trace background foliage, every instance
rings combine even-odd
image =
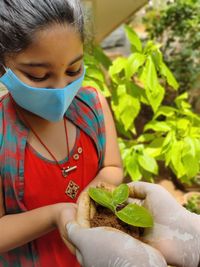
[[[85,59],[87,73],[85,83],[96,87],[102,91],[108,99],[115,118],[119,137],[119,142],[124,163],[125,174],[135,181],[143,179],[153,181],[154,177],[159,176],[159,162],[163,162],[167,169],[168,167],[180,181],[188,184],[192,183],[199,172],[200,148],[200,120],[199,116],[193,113],[191,105],[188,102],[188,97],[187,93],[182,94],[177,97],[174,102],[167,105],[165,104],[166,88],[177,91],[179,86],[174,76],[163,60],[163,55],[160,49],[160,45],[151,40],[147,40],[146,44],[142,44],[140,39],[131,27],[125,26],[126,33],[131,45],[131,53],[129,57],[119,57],[112,62],[109,60],[100,47],[95,47],[93,51],[93,55],[87,55]],[[141,120],[141,114],[146,108],[145,120]]]
[[[181,92],[189,90],[194,87],[196,82],[200,84],[199,80],[200,66],[200,0],[177,0],[171,3],[169,3],[164,9],[149,8],[145,17],[144,20],[150,38],[162,44],[161,50],[164,56],[165,61],[174,74],[180,85]]]

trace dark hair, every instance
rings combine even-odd
[[[63,24],[66,23],[75,27],[80,34],[81,39],[84,43],[84,24],[82,8],[79,0],[0,0],[0,63],[3,63],[6,55],[10,53],[15,53],[19,52],[28,47],[31,42],[35,32],[38,30],[55,23]]]

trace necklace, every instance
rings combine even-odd
[[[54,160],[61,171],[63,177],[66,178],[69,172],[73,171],[73,170],[77,169],[77,167],[76,165],[71,167],[70,166],[66,167],[62,167],[59,163],[55,156],[53,154],[45,144],[36,132],[32,127],[30,124],[22,114],[21,114],[18,109],[18,112],[24,121],[33,133],[38,140],[43,146],[51,156]],[[69,149],[68,134],[67,130],[66,119],[63,119],[65,132],[66,138],[67,154],[69,160]]]

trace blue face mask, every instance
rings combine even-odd
[[[1,77],[0,76],[0,81],[6,86],[16,103],[23,108],[49,121],[55,122],[61,120],[76,95],[81,87],[85,74],[85,70],[84,68],[82,76],[65,87],[63,88],[50,89],[46,88],[36,88],[29,86],[24,83],[13,73],[11,69],[6,69],[6,73]]]

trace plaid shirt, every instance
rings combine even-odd
[[[14,108],[9,94],[0,99],[0,173],[3,183],[4,205],[6,215],[20,213],[26,211],[26,208],[23,203],[24,189],[24,164],[25,148],[29,131],[17,115]],[[93,140],[96,146],[99,158],[99,169],[102,167],[105,149],[105,129],[103,113],[96,90],[90,87],[85,87],[80,89],[78,94],[73,101],[66,113],[66,117],[90,136]],[[0,267],[40,267],[37,252],[34,245],[34,242],[32,242],[1,255],[0,256]]]

